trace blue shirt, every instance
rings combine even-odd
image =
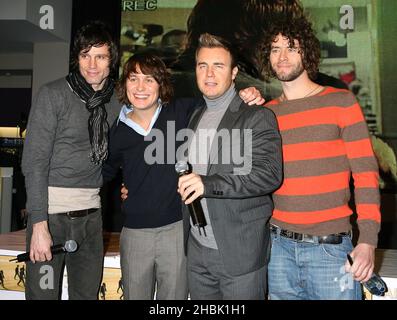
[[[143,129],[140,125],[135,122],[128,117],[128,114],[133,111],[133,107],[127,106],[128,105],[123,105],[119,115],[118,121],[121,121],[134,130],[134,131],[143,136],[147,136],[150,132],[160,113],[162,108],[162,107],[161,103],[158,108],[156,110],[153,116],[150,124],[148,128],[148,130]]]

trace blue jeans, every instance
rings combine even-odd
[[[344,266],[347,259],[346,255],[351,252],[353,248],[351,240],[349,236],[344,236],[342,244],[327,244],[300,242],[281,236],[272,232],[272,245],[270,261],[268,268],[268,272],[269,296],[271,300],[362,300],[362,295],[361,286],[359,282],[353,280],[351,274],[345,272]]]

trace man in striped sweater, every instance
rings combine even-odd
[[[269,299],[362,299],[360,282],[368,281],[373,271],[375,250],[380,223],[378,176],[378,167],[373,152],[366,124],[361,109],[352,93],[346,90],[320,86],[312,81],[318,68],[320,53],[319,42],[315,36],[310,23],[305,17],[284,21],[275,21],[270,32],[266,35],[260,49],[264,56],[264,73],[276,77],[281,81],[283,92],[279,98],[271,101],[266,105],[276,114],[283,143],[284,183],[273,195],[275,208],[272,219],[272,248],[269,269]],[[349,207],[350,190],[349,185],[350,180],[354,181],[354,195],[359,233],[358,244],[353,248],[351,238],[351,227],[350,218],[352,211]],[[354,260],[352,267],[347,261],[348,252]]]

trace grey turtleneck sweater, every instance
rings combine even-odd
[[[212,143],[217,132],[217,129],[226,111],[236,94],[235,87],[233,83],[230,88],[221,96],[215,99],[209,99],[204,96],[207,107],[202,116],[198,124],[196,131],[189,149],[189,161],[192,166],[193,172],[200,175],[207,175],[208,161]],[[207,223],[205,228],[207,236],[203,234],[200,235],[198,229],[192,225],[191,232],[195,239],[202,245],[214,249],[218,249],[211,225],[206,199],[202,197],[201,202]]]

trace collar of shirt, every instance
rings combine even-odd
[[[118,122],[120,121],[124,123],[135,131],[139,134],[143,136],[147,136],[150,132],[160,113],[162,108],[162,107],[161,103],[158,108],[156,110],[153,116],[150,124],[147,131],[145,130],[138,124],[132,120],[127,116],[128,114],[129,113],[133,111],[133,107],[131,106],[123,105],[119,115]]]

